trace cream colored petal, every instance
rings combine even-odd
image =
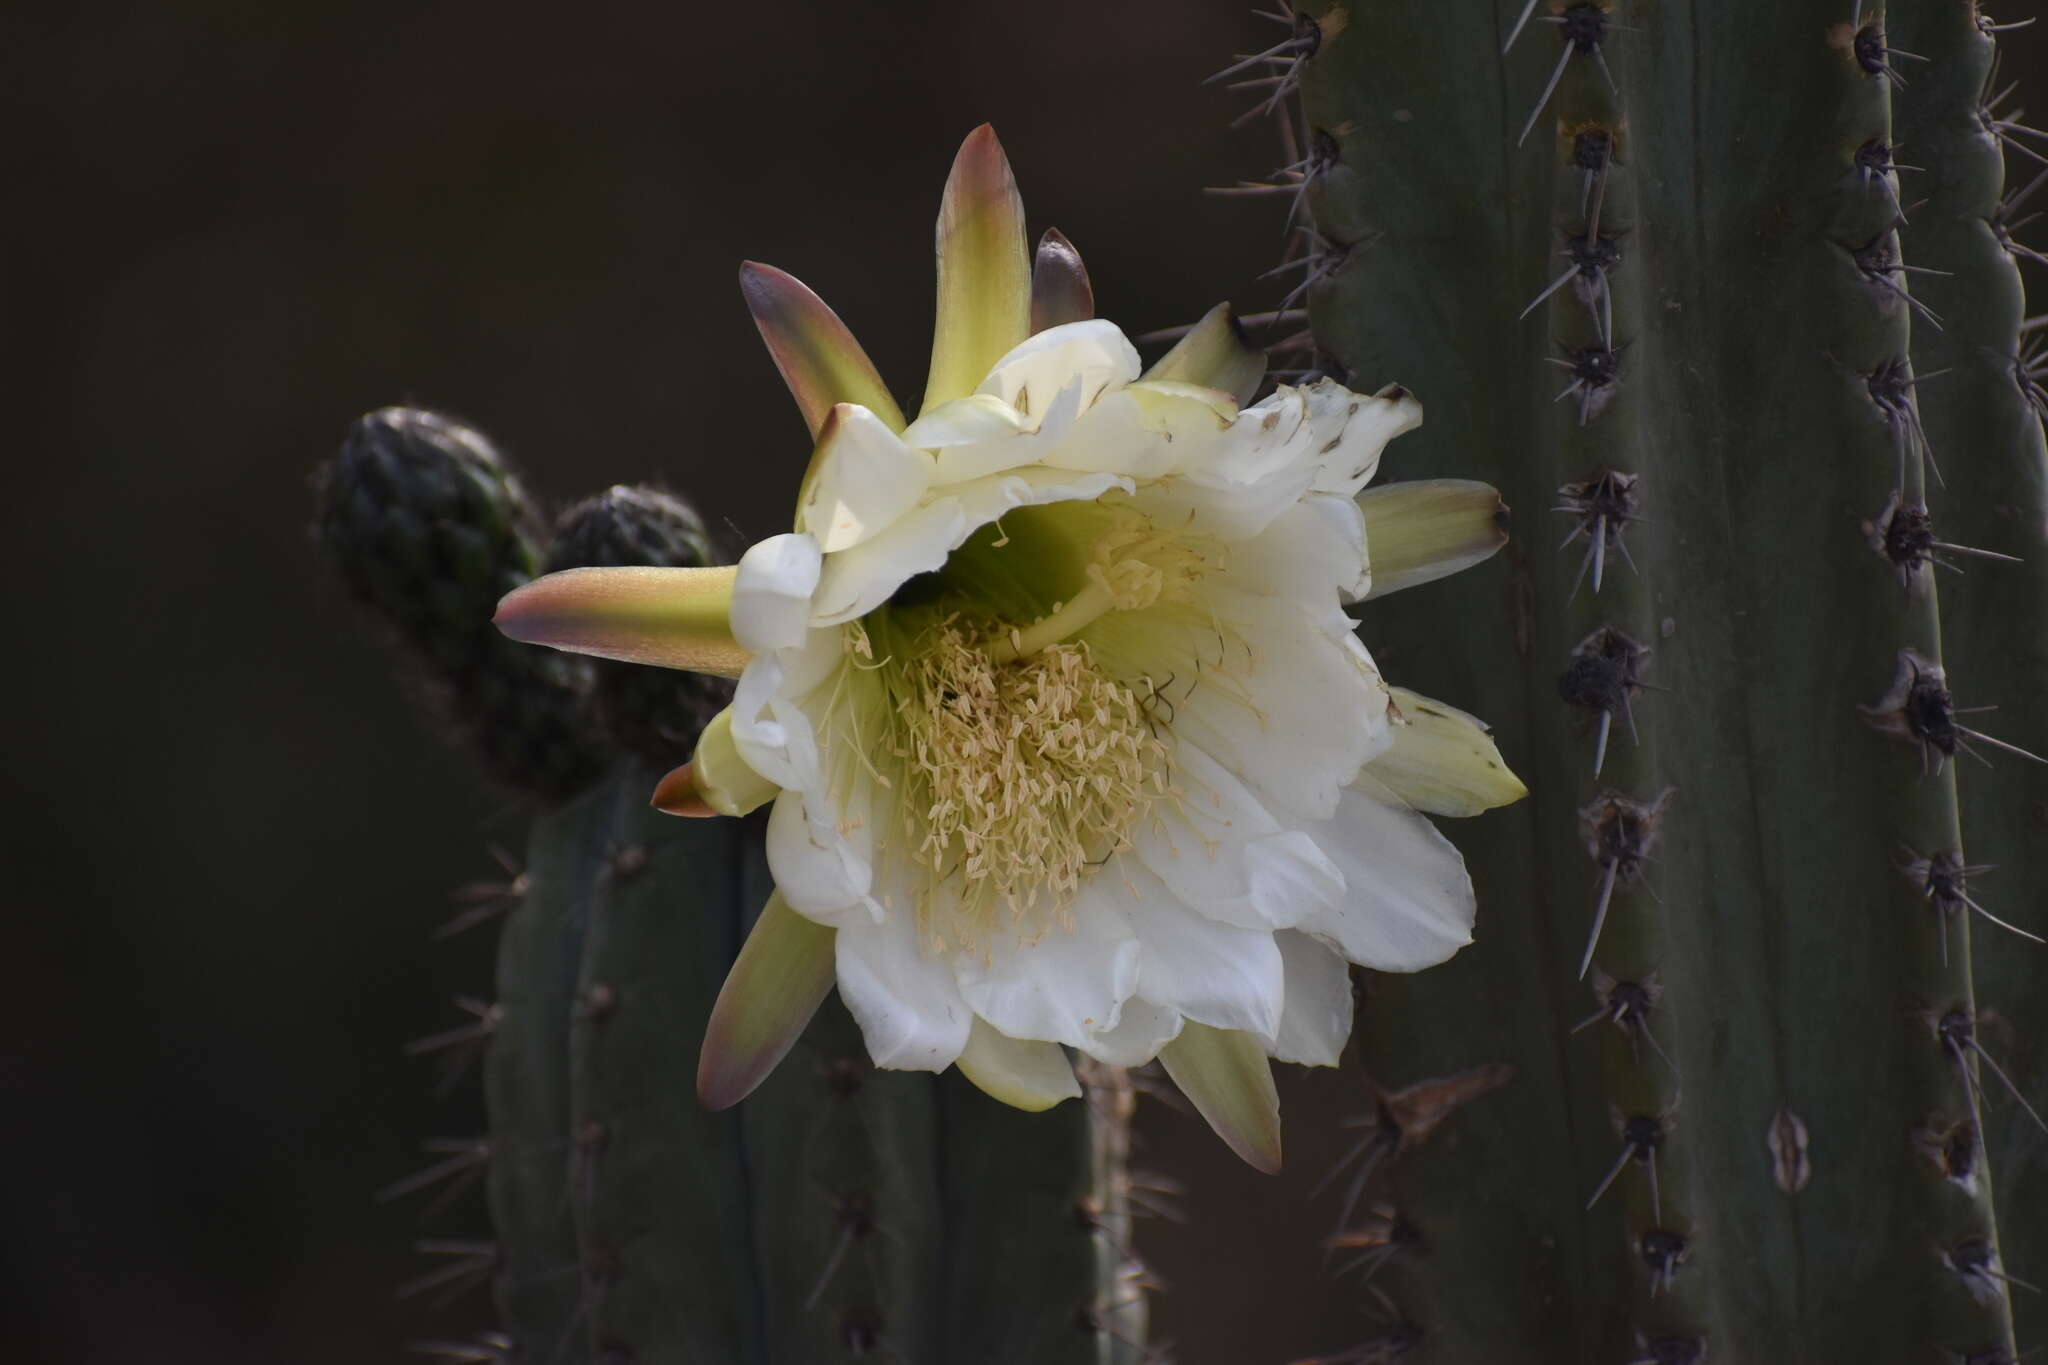
[[[1212,919],[1243,928],[1269,930],[1294,925],[1316,908],[1340,905],[1345,889],[1342,875],[1308,833],[1282,827],[1251,790],[1195,744],[1176,733],[1172,761],[1177,800],[1156,806],[1133,835],[1135,855],[1180,901]]]
[[[1366,524],[1355,500],[1334,494],[1309,493],[1277,516],[1260,534],[1232,546],[1219,579],[1240,590],[1285,598],[1315,606],[1331,606],[1354,599],[1371,583],[1366,570]]]
[[[813,536],[798,533],[773,536],[752,545],[740,559],[732,591],[732,630],[740,645],[757,654],[802,645],[807,634],[812,595],[818,586],[822,560],[819,547]]]
[[[1365,522],[1369,569],[1369,598],[1375,598],[1457,572],[1492,557],[1507,541],[1508,510],[1494,487],[1468,480],[1423,480],[1392,483],[1363,491],[1356,499]]]
[[[874,537],[918,504],[933,480],[935,468],[931,457],[909,446],[868,409],[842,403],[834,408],[823,426],[808,479],[800,499],[798,529],[809,533],[825,553],[843,551]]]
[[[1075,383],[1080,384],[1079,407],[1084,411],[1107,391],[1122,387],[1138,377],[1141,365],[1136,350],[1114,324],[1097,318],[1056,326],[1030,337],[998,360],[976,391],[997,398],[1029,420],[1045,413],[1062,390]]]
[[[1246,1162],[1269,1175],[1280,1170],[1282,1155],[1278,1096],[1261,1040],[1249,1034],[1216,1029],[1189,1020],[1178,1037],[1164,1046],[1158,1056],[1167,1073],[1222,1139]]]
[[[781,789],[763,777],[742,759],[732,735],[731,707],[721,710],[701,733],[687,770],[689,795],[713,813],[730,816],[742,816],[774,799]],[[670,780],[684,770],[678,769],[657,788],[653,805],[671,813],[685,813],[672,809],[673,796],[664,801],[664,793],[670,786]]]
[[[958,153],[946,185],[936,231],[938,289],[932,358],[923,411],[973,391],[997,360],[1030,334],[1031,262],[1025,236],[1023,208],[1009,164],[992,129],[985,124],[970,134]]]
[[[809,287],[777,268],[747,261],[741,267],[740,282],[744,300],[777,367],[815,438],[834,404],[844,402],[862,404],[893,430],[903,429],[903,415],[869,358],[836,314]]]
[[[953,964],[961,992],[975,1013],[1009,1037],[1052,1041],[1083,1049],[1097,1033],[1115,1026],[1122,1004],[1134,991],[1140,953],[1124,907],[1099,876],[1083,885],[1072,907],[1074,928],[1051,927],[1033,942],[1023,943],[999,933],[979,951],[955,954]]]
[[[836,926],[855,916],[871,920],[877,917],[868,900],[873,874],[866,848],[850,836],[854,827],[840,829],[822,791],[809,794],[785,790],[776,798],[766,832],[766,854],[777,888],[792,909],[819,922]]]
[[[1106,1065],[1128,1067],[1143,1065],[1153,1060],[1162,1047],[1178,1035],[1184,1024],[1183,1017],[1176,1011],[1160,1006],[1134,995],[1124,1002],[1118,1021],[1113,1028],[1097,1031],[1083,1051]]]
[[[1380,784],[1402,803],[1437,816],[1467,817],[1517,801],[1527,794],[1526,786],[1509,770],[1483,722],[1465,712],[1404,689],[1391,690],[1397,716],[1391,746],[1372,760],[1362,775]]]
[[[947,488],[933,501],[907,515],[872,540],[826,557],[818,590],[812,601],[812,625],[823,626],[852,620],[881,605],[910,577],[943,567],[948,556],[975,531],[1015,507],[1095,498],[1111,488],[1129,488],[1128,481],[1108,474],[1085,475],[1028,466]]]
[[[1266,1052],[1276,1060],[1316,1066],[1337,1066],[1352,1027],[1353,997],[1347,964],[1338,953],[1306,933],[1284,930],[1274,935],[1285,965],[1285,1004],[1277,1031],[1266,1039]]]
[[[1263,379],[1268,365],[1266,354],[1249,343],[1228,302],[1216,305],[1142,376],[1147,380],[1182,381],[1232,393],[1240,403],[1249,403]]]
[[[714,1110],[726,1109],[747,1096],[787,1053],[834,984],[835,932],[792,912],[778,896],[771,896],[747,939],[715,1002],[705,1033],[697,1076],[697,1092],[702,1103]]]
[[[1096,877],[1124,893],[1119,899],[1140,944],[1136,993],[1204,1024],[1271,1036],[1280,1025],[1285,989],[1285,974],[1281,955],[1270,930],[1238,928],[1201,914],[1179,901],[1161,880],[1132,859],[1118,858]]]
[[[954,1063],[967,1043],[973,1015],[961,996],[949,966],[925,953],[917,940],[913,915],[907,906],[899,906],[878,923],[848,923],[835,938],[837,979],[841,997],[861,1029],[873,1063],[882,1068],[939,1071]]]
[[[1354,495],[1375,475],[1386,442],[1422,424],[1422,405],[1404,389],[1393,384],[1371,396],[1359,395],[1326,378],[1307,389],[1309,423],[1315,431],[1317,472],[1314,487],[1319,491]]]
[[[1424,815],[1382,801],[1363,789],[1347,790],[1334,817],[1309,829],[1346,878],[1346,896],[1340,908],[1312,912],[1298,927],[1336,948],[1352,961],[1383,971],[1414,971],[1445,960],[1470,941],[1477,905],[1462,857]]]
[[[493,624],[511,639],[599,657],[735,677],[748,662],[748,650],[737,638],[733,620],[736,568],[635,567],[581,567],[544,575],[506,595],[497,606]]]
[[[1041,1112],[1066,1099],[1080,1097],[1081,1089],[1063,1049],[1056,1043],[1014,1039],[1001,1034],[977,1017],[972,1023],[967,1043],[956,1062],[960,1071],[982,1091],[1001,1102],[1029,1112]]]

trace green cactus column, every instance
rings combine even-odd
[[[1924,81],[1976,79],[1893,51],[1876,6],[1725,0],[1711,4],[1312,7],[1320,39],[1300,69],[1308,127],[1338,148],[1308,191],[1327,249],[1310,302],[1318,343],[1365,386],[1397,379],[1422,397],[1429,421],[1393,459],[1396,477],[1467,472],[1502,488],[1520,532],[1499,566],[1368,611],[1367,642],[1423,690],[1471,698],[1534,795],[1508,817],[1460,831],[1484,906],[1475,945],[1439,972],[1371,981],[1363,1026],[1388,1157],[1368,1191],[1416,1229],[1395,1292],[1416,1359],[1594,1361],[2004,1359],[2013,1346],[1991,1194],[2001,1172],[1979,1138],[1955,1029],[1976,1011],[1971,934],[1929,910],[1927,882],[1900,875],[1915,858],[2006,861],[1957,818],[1956,785],[2018,799],[2024,763],[1960,732],[1967,703],[2032,701],[2038,684],[1994,697],[1972,678],[1944,691],[1943,606],[1898,509],[1946,495],[1927,475],[1913,367],[1932,328],[1892,161],[1894,104]],[[2010,272],[1986,332],[2008,369],[2018,337]],[[1453,1084],[1482,1066],[1513,1067],[1503,1087]],[[1999,764],[1959,775],[1953,759],[1973,743]],[[1603,901],[1609,917],[1581,981],[1588,940]],[[1496,630],[1443,632],[1445,612]],[[2006,389],[2007,450],[2024,445]]]
[[[1908,258],[1944,272],[1918,281],[1915,290],[1943,320],[1943,329],[1915,328],[1914,368],[1930,378],[1917,389],[1922,424],[1944,480],[1931,493],[1937,554],[1957,571],[1940,574],[1945,653],[1963,696],[2003,704],[1985,726],[2001,737],[2048,754],[2048,724],[2039,708],[2048,686],[2048,477],[2040,420],[2048,395],[2039,388],[2037,343],[2024,339],[2020,259],[2040,260],[2012,237],[2031,208],[2048,143],[2018,116],[2026,92],[2006,89],[1995,64],[2003,30],[1967,3],[1896,8],[1892,22],[1896,43],[1929,59],[1896,99],[1901,159],[1925,168],[1904,177],[1914,206],[1904,236]],[[1985,1153],[2003,1206],[1998,1249],[2015,1274],[2039,1284],[2048,1263],[2048,1130],[2037,1117],[2048,1094],[2048,948],[1953,902],[1944,908],[1971,922],[1978,1018],[1963,1047],[1974,1055],[1985,1121]],[[2048,768],[1996,755],[1999,770],[1966,772],[1958,788],[1971,862],[1997,865],[1958,889],[2023,933],[2048,934],[2048,860],[2025,856],[2048,831]],[[2022,1346],[2048,1340],[2048,1300],[2024,1290],[2010,1297]],[[1971,551],[2018,556],[2021,563],[1993,561]]]
[[[863,1359],[1112,1365],[1137,1359],[1145,1320],[1126,1268],[1122,1157],[1128,1094],[1116,1076],[1098,1076],[1086,1100],[1029,1115],[992,1102],[958,1076],[874,1071],[851,1018],[830,998],[782,1066],[737,1110],[712,1114],[695,1097],[698,1044],[722,980],[770,889],[757,821],[677,820],[647,806],[663,767],[689,754],[719,686],[682,674],[604,663],[570,668],[560,654],[507,643],[487,626],[496,599],[543,566],[703,563],[711,551],[697,515],[666,494],[618,487],[569,510],[544,556],[517,481],[482,436],[432,414],[394,408],[363,419],[320,481],[320,536],[359,595],[390,620],[458,712],[484,710],[483,723],[465,732],[497,776],[542,798],[517,895],[499,941],[496,997],[487,1014],[488,1192],[500,1333],[454,1358],[595,1365],[797,1365]],[[509,715],[519,722],[509,736],[484,729]]]

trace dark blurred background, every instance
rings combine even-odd
[[[6,988],[0,999],[0,1270],[15,1306],[0,1312],[0,1357],[12,1362],[350,1362],[401,1358],[407,1340],[448,1334],[484,1309],[395,1300],[394,1287],[420,1273],[414,1203],[378,1206],[372,1192],[422,1165],[419,1141],[480,1130],[473,1082],[444,1099],[401,1044],[457,1021],[451,994],[488,994],[490,936],[430,945],[454,885],[493,874],[490,843],[518,844],[520,816],[424,727],[309,540],[309,476],[359,411],[398,401],[444,406],[493,433],[554,505],[617,481],[664,480],[742,540],[783,527],[808,442],[738,299],[734,269],[747,256],[792,269],[841,310],[905,399],[916,398],[929,342],[932,216],[952,152],[971,126],[992,120],[1007,144],[1037,229],[1057,224],[1085,251],[1103,312],[1134,333],[1190,319],[1218,298],[1270,307],[1282,209],[1200,195],[1280,160],[1271,121],[1226,128],[1247,101],[1199,80],[1270,29],[1236,0],[1042,0],[1026,5],[537,6],[495,3],[95,3],[15,6],[0,22],[8,156],[5,277],[7,638],[11,640]],[[1148,1103],[1141,1160],[1190,1186],[1186,1227],[1148,1226],[1142,1244],[1166,1285],[1154,1321],[1185,1364],[1283,1362],[1364,1334],[1363,1296],[1330,1276],[1320,1245],[1333,1213],[1309,1188],[1350,1136],[1334,1117],[1361,1104],[1356,1075],[1288,1079],[1290,1173],[1273,1181],[1241,1168],[1197,1122]],[[473,1202],[448,1230],[483,1231]]]

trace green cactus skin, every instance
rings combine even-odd
[[[1963,1074],[1929,1021],[1975,1010],[1979,982],[2034,994],[1984,1004],[2042,1022],[2035,946],[1941,919],[1898,869],[1907,849],[2011,866],[2021,858],[2040,778],[2009,753],[1968,772],[1876,727],[1903,650],[1950,665],[1958,705],[2006,703],[1993,734],[2039,748],[2041,570],[1971,559],[1965,584],[1900,573],[1865,538],[1893,490],[1929,501],[1943,538],[2037,558],[2043,507],[2040,438],[2011,373],[2021,310],[2017,276],[1980,227],[1999,183],[1997,148],[1968,132],[1988,53],[1966,0],[1888,5],[1897,46],[1930,57],[1891,79],[1877,6],[1803,0],[1546,5],[1504,58],[1499,49],[1521,8],[1310,4],[1323,36],[1300,70],[1307,123],[1337,145],[1308,192],[1326,247],[1309,300],[1318,343],[1366,387],[1397,379],[1423,398],[1428,424],[1389,450],[1390,477],[1484,477],[1501,488],[1523,532],[1498,565],[1372,607],[1366,638],[1391,671],[1488,718],[1532,799],[1458,831],[1483,906],[1475,944],[1439,971],[1371,980],[1360,1026],[1388,1149],[1366,1197],[1389,1203],[1421,1236],[1385,1277],[1421,1361],[2003,1360],[2014,1350],[2005,1294],[1976,1295],[1945,1257],[2005,1237],[2014,1275],[2047,1221],[2004,1185],[2039,1178],[2044,1145],[2024,1135],[1971,1151],[1969,1189],[1931,1159],[1973,1111]],[[1639,885],[1620,878],[1595,961],[1615,981],[1658,982],[1648,1025],[1675,1068],[1611,1021],[1571,1034],[1601,1003],[1575,979],[1604,865],[1585,848],[1580,814],[1610,789],[1646,806],[1673,788]],[[1588,230],[1583,135],[1613,137],[1600,228],[1620,235],[1611,284],[1615,378],[1575,354],[1599,340],[1593,312],[1568,284],[1522,321],[1516,315],[1560,273],[1559,241]],[[1608,626],[1649,647],[1632,709],[1639,745],[1617,716],[1601,778],[1592,777],[1588,675],[1561,683],[1575,647]],[[1640,519],[1607,555],[1602,591],[1573,587],[1583,543],[1552,552],[1575,523],[1556,491],[1605,469],[1635,475]],[[1900,138],[1941,189],[1914,214],[1903,262],[1959,271],[1952,280],[1900,270],[1898,179],[1881,152]],[[1635,1162],[1590,1210],[1586,1200],[1625,1148],[1615,1120],[1656,1118],[1657,1208]],[[1654,1229],[1686,1239],[1669,1281],[1652,1273],[1643,1237]],[[1505,1062],[1512,1082],[1410,1088]],[[1913,429],[1923,413],[1947,486],[1928,478]],[[1912,371],[1983,353],[1917,395]],[[1565,53],[1562,74],[1523,146],[1515,140]],[[2015,1120],[1993,1080],[1985,1104],[1995,1134]],[[2040,872],[2010,878],[2020,921]],[[1997,471],[1965,482],[1954,468],[1976,460]]]
[[[526,529],[534,520],[511,473],[482,437],[430,413],[389,409],[364,419],[322,481],[321,537],[372,606],[392,618],[409,649],[458,700],[491,667],[502,695],[544,679],[537,714],[555,726],[557,761],[523,785],[555,799],[536,816],[519,897],[502,930],[484,1080],[491,1125],[486,1193],[497,1244],[494,1289],[502,1331],[473,1356],[552,1365],[808,1365],[866,1358],[1013,1365],[1136,1365],[1143,1357],[1144,1307],[1131,1261],[1124,1167],[1131,1093],[1120,1072],[1093,1070],[1085,1099],[1028,1115],[991,1101],[959,1076],[874,1071],[852,1018],[830,997],[782,1065],[736,1110],[712,1114],[695,1098],[696,1057],[713,1001],[770,887],[759,820],[677,820],[646,805],[665,763],[686,755],[719,695],[718,684],[617,664],[558,678],[554,655],[479,633],[499,595],[545,564],[707,563],[713,551],[694,512],[673,497],[615,488],[566,513],[546,560]]]
[[[1893,20],[1894,42],[1929,58],[1928,68],[1895,96],[1903,159],[1928,168],[1912,182],[1918,204],[1904,233],[1907,259],[1950,273],[1920,279],[1915,290],[1944,321],[1943,331],[1915,327],[1912,351],[1917,372],[1949,371],[1918,389],[1922,422],[1947,486],[1935,489],[1942,540],[2022,557],[2022,565],[1949,555],[1962,574],[1944,574],[1940,587],[1945,656],[1967,694],[2006,702],[1992,732],[2041,753],[2048,731],[2030,704],[2048,692],[2048,479],[2039,412],[2029,404],[2018,343],[2025,302],[2017,262],[2000,237],[2005,159],[1992,128],[1996,35],[1980,30],[1974,6],[1956,3],[1899,8]],[[2020,856],[2048,831],[2048,768],[2001,758],[1996,773],[1976,770],[1959,783],[1961,814],[1973,861],[1998,864],[1996,872],[1972,884],[1971,893],[2004,918],[2039,934],[2048,897],[2048,863]],[[1981,1044],[2038,1112],[2048,1095],[2048,950],[1979,920],[1972,926]],[[2048,1135],[1982,1064],[1987,1160],[1999,1184],[2001,1254],[2014,1273],[2038,1283],[2048,1263]],[[2017,1339],[2024,1345],[2048,1340],[2048,1301],[2023,1291],[2012,1296]],[[2038,165],[2015,152],[2015,189],[2032,180]]]
[[[538,516],[506,462],[482,434],[440,413],[394,406],[367,414],[352,425],[337,457],[316,475],[317,537],[354,595],[386,623],[427,685],[437,721],[455,731],[495,781],[548,798],[564,797],[596,779],[610,757],[584,700],[591,674],[585,661],[526,649],[501,637],[489,623],[498,598],[539,572]]]
[[[524,1359],[772,1364],[880,1358],[1106,1365],[1142,1333],[1142,1315],[1116,1311],[1126,1235],[1111,1167],[1098,1167],[1096,1146],[1123,1122],[1101,1097],[1031,1116],[997,1105],[959,1077],[873,1071],[849,1015],[831,999],[777,1071],[737,1111],[709,1114],[694,1098],[695,1046],[750,913],[769,891],[758,831],[745,821],[677,821],[645,807],[658,770],[634,764],[535,825],[527,895],[509,919],[500,947],[500,1019],[486,1073],[494,1155],[489,1190],[501,1257],[496,1291],[504,1329]]]

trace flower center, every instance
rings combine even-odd
[[[1154,733],[1149,698],[1101,670],[1084,641],[1057,640],[1024,656],[998,661],[966,621],[951,616],[935,622],[899,656],[901,672],[892,684],[897,757],[908,774],[900,805],[905,846],[932,879],[916,910],[926,944],[935,952],[985,952],[994,934],[1006,930],[1031,941],[1056,926],[1071,928],[1071,904],[1090,868],[1131,845],[1130,836],[1152,803],[1168,793],[1167,748]],[[958,878],[950,895],[931,894],[931,889]]]

